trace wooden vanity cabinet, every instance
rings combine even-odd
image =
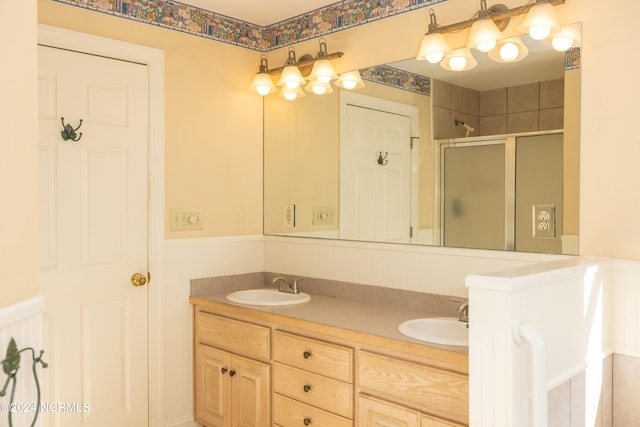
[[[353,349],[348,347],[308,337],[275,330],[273,334],[273,358],[274,424],[284,427],[313,426],[353,427]]]
[[[462,354],[283,316],[255,311],[194,298],[194,376],[196,421],[208,427],[328,427],[468,427],[468,357]]]
[[[369,421],[382,414],[396,420],[398,426],[418,426],[422,427],[463,426],[468,425],[468,376],[425,364],[367,351],[358,351],[359,418],[359,426],[397,425],[390,422],[386,424]],[[380,407],[387,406],[387,411],[380,412]]]
[[[390,426],[397,427],[463,427],[463,425],[441,419],[420,413],[419,411],[396,404],[361,394],[358,399],[359,412],[358,413],[358,427],[386,427]]]
[[[270,385],[270,364],[246,357],[245,354],[269,356],[270,328],[239,321],[196,310],[195,320],[194,375],[196,421],[207,427],[228,427],[241,425],[248,427],[270,427],[271,412]]]

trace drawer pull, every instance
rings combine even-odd
[[[307,384],[306,383],[303,387],[304,392],[308,392],[307,393],[311,390],[311,386]]]
[[[303,422],[305,426],[307,426],[311,424],[311,419],[309,418],[304,418]]]
[[[236,371],[232,370],[230,372],[229,370],[229,375],[232,377],[236,375]]]
[[[309,359],[311,356],[311,352],[309,351],[304,351],[303,356],[305,359]]]
[[[228,371],[228,369],[224,367],[221,368],[221,373],[224,374]]]

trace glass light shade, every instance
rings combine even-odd
[[[332,80],[338,78],[338,76],[335,72],[331,63],[329,59],[320,59],[314,63],[312,70],[309,76],[309,80],[316,80],[322,83],[328,83]]]
[[[351,90],[364,87],[364,83],[361,78],[360,74],[358,70],[347,72],[340,75],[336,82],[335,81],[336,86],[341,87],[348,90]]]
[[[528,54],[528,48],[524,44],[519,37],[513,37],[498,41],[497,45],[488,55],[493,61],[501,63],[508,63],[517,62],[525,58]]]
[[[250,86],[249,89],[256,91],[260,95],[265,96],[272,92],[276,90],[270,75],[266,72],[258,72],[254,77]]]
[[[541,40],[549,36],[551,32],[559,30],[559,25],[556,12],[554,6],[547,2],[541,2],[539,1],[532,7],[518,29],[521,32],[528,32],[531,37],[536,40]]]
[[[311,92],[317,95],[328,94],[334,92],[330,84],[321,82],[317,80],[311,80],[305,87],[305,91]]]
[[[290,65],[285,67],[277,84],[279,86],[284,86],[290,89],[294,89],[304,83],[305,81],[298,68],[294,65]]]
[[[471,53],[469,49],[464,48],[462,49],[457,49],[448,54],[444,58],[440,63],[441,67],[447,70],[452,71],[464,71],[472,69],[477,66],[477,62]]]
[[[496,41],[502,37],[502,34],[492,19],[488,18],[480,19],[473,23],[470,33],[468,46],[479,50],[482,52],[489,52],[495,47]]]
[[[300,87],[294,88],[287,88],[285,85],[280,91],[279,96],[284,98],[287,100],[292,101],[299,97],[301,97],[306,96]]]
[[[557,51],[562,52],[566,51],[578,43],[577,43],[580,39],[580,31],[579,26],[575,24],[572,24],[561,27],[559,31],[552,33],[552,37],[551,44],[553,48]]]
[[[420,49],[416,58],[418,60],[426,60],[431,63],[437,63],[441,61],[446,53],[448,53],[451,49],[443,35],[436,32],[426,34],[423,38]]]

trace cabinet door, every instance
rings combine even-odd
[[[238,356],[231,355],[231,369],[229,373],[231,385],[231,398],[233,426],[252,427],[268,427],[270,423],[270,365]]]
[[[227,372],[230,365],[230,358],[229,353],[199,344],[195,347],[195,360],[194,375],[195,379],[196,421],[209,427],[230,427],[229,406],[229,384]]]
[[[446,421],[439,418],[426,415],[422,415],[420,427],[464,427],[462,424]]]
[[[357,427],[420,427],[420,413],[414,410],[390,403],[364,396],[359,396],[358,401],[359,409]]]

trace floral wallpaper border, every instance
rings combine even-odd
[[[58,2],[166,28],[175,30],[259,51],[266,52],[305,40],[344,30],[360,25],[439,3],[448,0],[344,0],[310,12],[264,27],[171,0],[51,0]]]
[[[386,65],[380,65],[359,70],[363,80],[369,81],[417,93],[423,95],[430,96],[431,86],[431,78],[415,74]]]

